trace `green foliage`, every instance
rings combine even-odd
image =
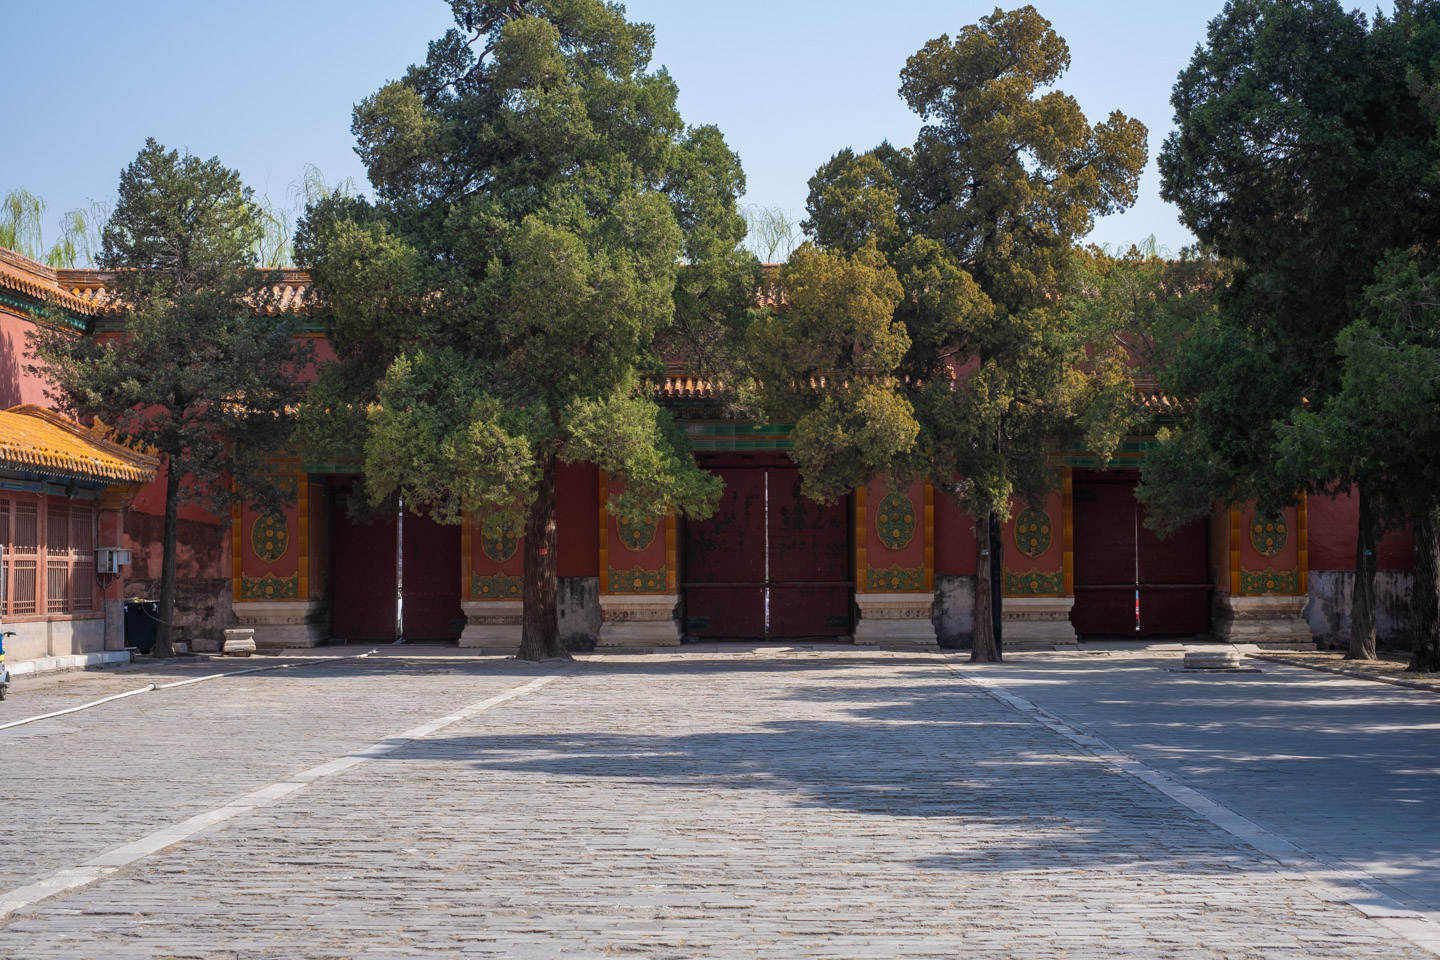
[[[44,243],[44,214],[48,206],[43,199],[22,188],[18,188],[9,192],[0,202],[0,246],[15,251],[23,256],[55,268],[71,268],[94,265],[98,249],[98,227],[108,216],[104,205],[92,200],[89,209],[74,209],[66,212],[59,221],[60,239],[48,249]]]
[[[656,516],[669,508],[704,516],[718,496],[718,485],[697,468],[680,434],[658,408],[645,379],[663,370],[655,345],[662,336],[703,361],[737,342],[736,321],[752,308],[759,263],[739,249],[747,227],[735,201],[745,188],[740,163],[715,127],[685,127],[675,106],[677,90],[667,71],[650,69],[653,29],[626,21],[622,7],[597,0],[451,1],[456,27],[431,44],[426,60],[357,105],[352,126],[376,196],[374,202],[331,192],[312,201],[296,235],[297,257],[309,267],[327,304],[323,315],[341,362],[316,385],[324,410],[305,414],[305,435],[336,447],[356,440],[363,448],[368,496],[377,503],[399,492],[443,521],[458,521],[465,513],[531,512],[527,519],[527,603],[553,622],[553,561],[542,562],[546,537],[553,536],[554,464],[557,457],[590,459],[631,483],[626,511]],[[553,625],[534,621],[548,635],[529,652],[558,652]]]
[[[917,431],[909,401],[898,390],[897,369],[910,341],[894,314],[903,292],[895,273],[873,242],[852,255],[805,244],[781,271],[779,285],[785,296],[784,309],[749,326],[747,345],[763,408],[774,418],[795,422],[793,459],[801,466],[805,495],[824,502],[846,495],[912,449]]]
[[[309,344],[297,340],[294,314],[273,315],[273,277],[253,268],[251,240],[257,230],[249,191],[236,173],[218,162],[166,151],[152,139],[121,175],[118,203],[103,231],[101,266],[116,271],[115,292],[126,308],[119,334],[77,337],[61,326],[38,326],[28,339],[37,362],[28,369],[50,381],[50,395],[62,409],[78,417],[97,417],[157,447],[180,479],[179,499],[201,503],[218,512],[229,507],[232,480],[246,496],[274,505],[285,496],[272,482],[267,458],[287,442],[302,391],[294,372],[310,359]]]
[[[1358,481],[1363,458],[1299,455],[1290,423],[1306,427],[1341,386],[1340,336],[1367,312],[1365,292],[1389,250],[1408,248],[1440,228],[1434,190],[1434,127],[1415,89],[1440,54],[1434,5],[1400,2],[1393,17],[1368,18],[1331,0],[1300,4],[1278,0],[1233,0],[1209,26],[1208,38],[1179,78],[1172,97],[1177,124],[1161,155],[1162,194],[1180,207],[1183,223],[1235,268],[1219,295],[1217,315],[1194,328],[1177,350],[1170,378],[1172,390],[1197,399],[1192,412],[1167,434],[1147,466],[1141,496],[1161,525],[1172,526],[1209,511],[1212,501],[1256,499],[1273,507],[1299,491]]]
[[[1144,126],[1118,113],[1092,126],[1071,97],[1050,88],[1069,65],[1069,49],[1044,18],[1029,6],[985,17],[953,38],[938,37],[910,58],[901,75],[901,96],[927,121],[913,147],[902,151],[885,144],[865,154],[840,151],[812,178],[806,229],[822,247],[840,254],[882,253],[900,283],[894,318],[906,333],[904,354],[882,368],[901,387],[915,445],[893,445],[887,470],[898,475],[923,475],[958,490],[959,500],[975,517],[1008,513],[1011,497],[1041,498],[1056,482],[1046,458],[1056,439],[1079,438],[1102,457],[1114,449],[1134,422],[1133,391],[1118,347],[1093,349],[1096,313],[1082,313],[1070,302],[1077,278],[1076,245],[1098,217],[1131,205],[1146,156]],[[850,466],[838,444],[851,441],[845,430],[830,429],[829,457],[816,463]],[[834,481],[806,478],[813,487],[839,486],[843,473]],[[889,421],[899,423],[901,408],[888,411]],[[957,472],[967,479],[957,489],[952,483]],[[882,464],[859,457],[868,469]]]

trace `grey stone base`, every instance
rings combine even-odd
[[[930,593],[857,594],[855,600],[858,613],[854,631],[855,646],[872,646],[900,644],[908,648],[939,649],[935,626],[933,621],[934,595]]]
[[[971,575],[960,575],[944,576],[936,575],[935,580],[934,610],[932,619],[939,643],[942,647],[957,648],[967,645],[973,641],[975,593],[975,577]]]
[[[461,648],[475,648],[487,653],[496,652],[516,653],[519,649],[522,630],[523,600],[494,600],[490,601],[463,601],[462,606],[467,622],[458,642]]]
[[[1319,648],[1347,648],[1349,643],[1351,601],[1354,582],[1354,572],[1349,570],[1312,570],[1309,574],[1309,603],[1303,614]],[[1410,620],[1409,600],[1413,579],[1411,572],[1382,570],[1376,574],[1376,613],[1377,639],[1382,647],[1408,650],[1410,646],[1409,624]]]
[[[279,650],[289,648],[308,648],[322,645],[329,637],[328,609],[324,601],[252,601],[233,604],[238,626],[254,629],[254,641],[258,650]]]
[[[1002,650],[1052,650],[1075,649],[1079,640],[1069,617],[1074,604],[1074,597],[1032,597],[1008,598],[1003,599],[1002,614]]]
[[[681,625],[676,615],[679,603],[678,595],[600,595],[599,600],[602,619],[596,643],[596,652],[638,652],[660,647],[675,647],[680,645],[682,636]]]
[[[1213,632],[1217,640],[1231,644],[1252,643],[1263,649],[1315,650],[1314,638],[1302,614],[1308,598],[1301,596],[1269,596],[1251,597],[1217,596],[1214,601]]]

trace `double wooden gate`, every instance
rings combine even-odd
[[[332,489],[331,539],[331,630],[335,637],[356,641],[392,641],[396,639],[397,563],[397,524],[394,516],[378,517],[367,523],[353,520],[346,510],[349,488]],[[407,511],[404,518],[403,610],[404,634],[407,640],[444,640],[457,638],[465,625],[461,603],[461,528],[455,525],[443,526],[426,517]]]
[[[847,501],[823,506],[801,495],[800,473],[783,458],[753,457],[726,465],[709,464],[726,484],[722,499],[712,518],[685,524],[682,568],[686,635],[718,639],[770,639],[843,636],[851,633],[851,556]]]
[[[1205,633],[1209,628],[1210,585],[1207,525],[1201,519],[1162,539],[1145,527],[1146,509],[1134,497],[1138,478],[1133,471],[1076,471],[1073,488],[1075,604],[1070,619],[1081,636],[1187,636]]]

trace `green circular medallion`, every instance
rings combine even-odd
[[[1258,511],[1251,516],[1250,529],[1252,544],[1259,553],[1267,557],[1274,557],[1283,550],[1288,540],[1288,528],[1282,512],[1267,516],[1260,514]]]
[[[633,551],[642,551],[652,543],[659,529],[659,518],[648,519],[625,516],[620,516],[617,521],[618,531],[622,543],[629,549]]]
[[[481,544],[483,553],[496,563],[502,563],[510,558],[515,552],[523,532],[519,521],[508,525],[502,522],[500,515],[493,514],[486,517],[481,528]]]
[[[881,500],[876,512],[875,523],[877,534],[882,544],[892,550],[901,550],[912,540],[916,527],[916,512],[913,504],[909,497],[893,491]]]
[[[258,558],[267,563],[274,563],[284,556],[288,549],[288,524],[283,515],[267,514],[256,519],[252,526],[251,535],[252,548]]]
[[[1053,527],[1051,519],[1045,511],[1031,507],[1026,509],[1017,517],[1014,527],[1014,537],[1017,548],[1027,557],[1036,558],[1043,554],[1048,549],[1052,542]]]

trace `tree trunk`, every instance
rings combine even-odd
[[[1434,508],[1419,514],[1413,524],[1415,538],[1414,577],[1411,599],[1412,657],[1407,672],[1433,673],[1440,672],[1440,520]]]
[[[176,581],[176,559],[178,532],[178,497],[180,478],[172,457],[167,459],[166,469],[165,508],[162,547],[162,570],[156,641],[152,654],[158,658],[168,658],[174,656],[173,641],[173,629]]]
[[[524,551],[524,586],[522,632],[519,660],[534,661],[569,656],[562,646],[559,634],[556,559],[556,455],[552,452],[544,455],[541,480],[536,497],[526,516]]]
[[[998,662],[1002,660],[1003,584],[1003,545],[998,514],[992,512],[984,519],[976,521],[977,558],[975,615],[971,662]]]
[[[1362,485],[1358,492],[1359,508],[1355,578],[1352,593],[1350,644],[1346,659],[1355,660],[1377,660],[1376,639],[1376,589],[1375,584],[1377,563],[1376,550],[1378,534],[1378,525],[1370,498]]]

